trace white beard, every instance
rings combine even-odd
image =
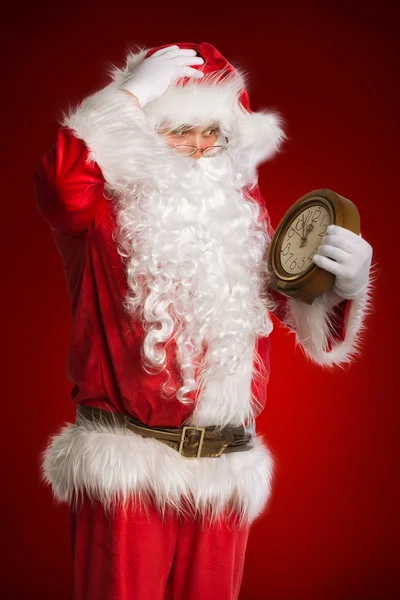
[[[141,353],[145,366],[152,372],[166,369],[166,344],[174,338],[176,345],[176,358],[181,370],[183,385],[179,390],[167,388],[168,378],[163,387],[164,394],[173,393],[183,403],[194,402],[186,396],[198,389],[198,398],[190,423],[206,425],[242,424],[253,419],[254,399],[249,398],[253,370],[255,342],[258,335],[269,335],[272,327],[268,312],[269,302],[260,292],[267,275],[265,257],[269,240],[265,224],[260,221],[260,207],[256,202],[241,195],[245,179],[232,158],[227,152],[216,158],[195,159],[176,157],[153,170],[155,174],[119,197],[117,209],[117,234],[118,250],[126,264],[129,291],[123,305],[129,313],[141,319],[146,333]]]

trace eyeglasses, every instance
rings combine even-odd
[[[227,149],[227,145],[215,145],[209,146],[203,149],[197,148],[196,146],[186,145],[178,145],[170,147],[182,156],[188,157],[194,154],[199,150],[205,158],[209,158],[218,156],[223,153]],[[229,139],[225,138],[227,144]]]

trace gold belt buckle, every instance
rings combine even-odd
[[[183,428],[179,445],[178,452],[183,458],[199,458],[201,455],[201,450],[202,450],[205,433],[205,427],[187,426],[183,427]],[[182,455],[182,450],[186,435],[186,430],[193,430],[201,432],[200,439],[198,443],[198,448],[196,456],[190,457]]]

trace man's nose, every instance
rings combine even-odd
[[[207,147],[209,144],[208,140],[205,138],[200,134],[198,135],[194,135],[192,141],[191,140],[191,145],[195,146],[199,149],[192,155],[196,158],[200,158],[203,154],[199,151]]]
[[[196,139],[196,144],[197,148],[203,149],[209,145],[209,140],[201,135],[198,135]]]

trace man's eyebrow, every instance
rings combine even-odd
[[[215,129],[219,128],[219,124],[218,122],[214,122],[212,123],[206,127],[203,131],[207,131],[211,129]]]
[[[183,124],[173,129],[173,131],[184,131],[193,129],[193,126],[192,126],[188,124]]]

